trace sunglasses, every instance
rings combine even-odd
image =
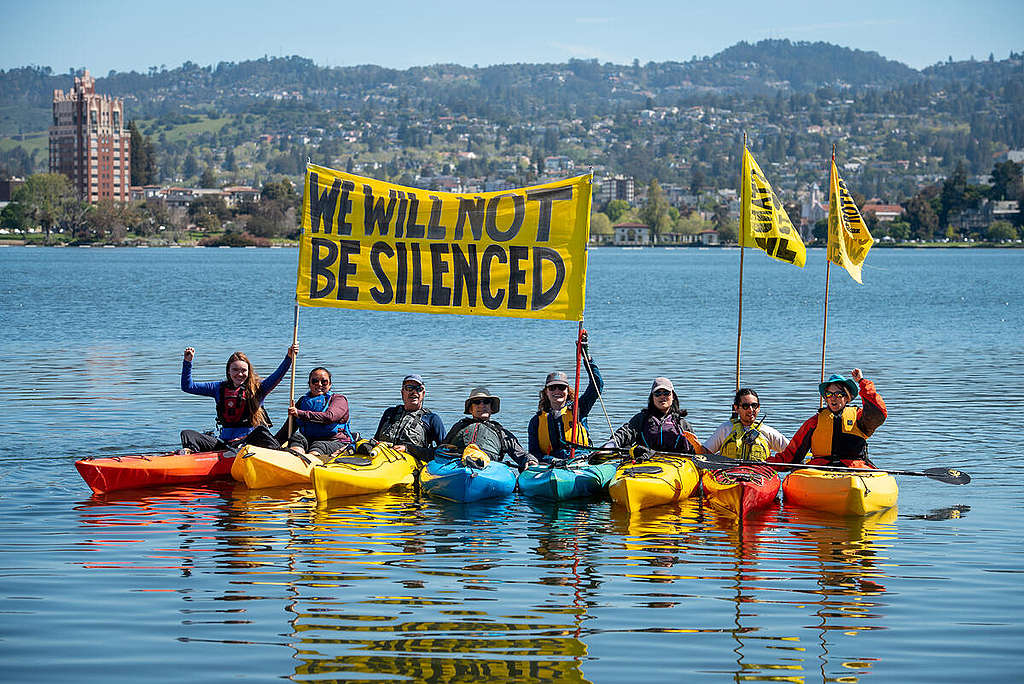
[[[662,397],[669,396],[673,393],[669,390],[663,389],[658,389],[653,392],[653,396],[658,397]]]
[[[309,385],[319,384],[323,384],[327,385],[331,384],[331,380],[326,378],[318,379],[314,378],[309,380]]]
[[[759,408],[759,403],[753,402],[755,403],[742,403],[738,406],[745,409],[755,409],[755,410]]]
[[[471,405],[487,405],[491,403],[491,399],[485,398],[480,398],[471,400]]]
[[[564,385],[550,385],[546,388],[551,391],[564,392],[568,392],[568,386]]]
[[[830,391],[825,393],[824,396],[826,398],[845,398],[846,394],[843,392]]]
[[[420,385],[407,384],[403,385],[402,389],[408,392],[413,393],[418,393],[424,390],[424,387]]]

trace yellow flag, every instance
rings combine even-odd
[[[592,179],[589,175],[506,191],[456,194],[400,186],[310,164],[306,173],[296,291],[298,304],[308,306],[567,320],[581,320],[584,311]]]
[[[806,250],[799,235],[757,163],[745,146],[742,160],[740,246],[756,246],[775,259],[803,267],[806,259]]]
[[[862,265],[873,242],[872,238],[843,180],[839,177],[835,161],[832,160],[831,170],[827,257],[829,261],[845,268],[856,282],[862,283],[861,275]]]

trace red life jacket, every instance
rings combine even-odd
[[[223,427],[253,427],[252,418],[245,387],[231,388],[227,382],[221,382],[220,391],[216,402],[218,423]]]

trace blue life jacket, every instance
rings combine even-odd
[[[332,439],[338,432],[343,431],[351,437],[349,422],[341,423],[323,423],[308,421],[297,417],[296,422],[303,435],[313,440]],[[322,395],[313,396],[307,395],[300,397],[296,403],[296,408],[301,411],[322,412],[326,411],[330,403],[333,394],[329,392]]]

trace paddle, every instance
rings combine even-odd
[[[729,460],[722,462],[715,461],[716,465],[720,463],[725,466],[734,465],[767,465],[773,468],[785,470],[814,469],[829,472],[857,474],[858,473],[885,473],[893,475],[920,476],[953,485],[961,485],[968,484],[972,479],[967,473],[952,468],[938,467],[917,471],[873,468],[858,468],[790,463],[781,463],[745,460]]]
[[[629,456],[633,453],[632,448],[620,447],[604,447],[589,445],[575,444],[571,442],[566,442],[571,446],[580,449],[599,452],[604,452],[621,454],[625,456]],[[687,458],[693,460],[701,462],[702,465],[706,463],[710,468],[719,463],[716,461],[709,461],[704,455],[693,453],[661,452],[652,450],[650,453],[656,456],[667,456]],[[721,465],[726,466],[731,464],[724,463]]]
[[[938,467],[917,471],[870,468],[860,468],[788,463],[769,463],[762,461],[731,459],[712,460],[703,455],[673,453],[669,452],[652,452],[656,456],[680,456],[699,461],[703,468],[726,468],[736,465],[768,465],[776,469],[787,470],[795,470],[807,468],[838,473],[885,473],[893,475],[919,476],[954,485],[968,484],[972,478],[966,473],[955,468]],[[630,453],[630,448],[589,446],[576,444],[577,448],[626,454]]]

